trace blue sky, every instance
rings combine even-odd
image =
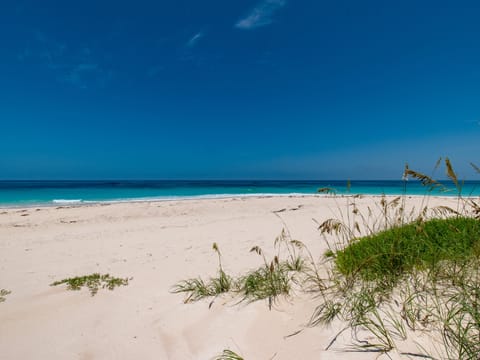
[[[405,161],[411,167],[428,173],[439,156],[450,156],[462,176],[475,179],[468,162],[480,162],[480,1],[323,1],[319,0],[171,1],[16,1],[3,1],[0,8],[0,179],[99,179],[103,178],[198,179],[400,179]]]

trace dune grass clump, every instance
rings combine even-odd
[[[203,298],[216,295],[214,291],[212,291],[210,284],[206,284],[204,280],[200,278],[192,279],[184,280],[176,284],[172,290],[173,293],[181,293],[183,292],[188,294],[187,298],[183,301],[186,303],[199,300]]]
[[[241,279],[242,291],[244,295],[244,298],[252,301],[266,299],[266,298],[273,299],[283,294],[288,295],[291,287],[288,273],[283,266],[277,263],[269,267],[262,267],[251,272]]]
[[[421,331],[441,339],[443,350],[441,358],[446,354],[449,359],[478,359],[480,352],[480,220],[459,216],[445,219],[435,219],[408,224],[354,240],[342,250],[332,253],[333,268],[327,289],[324,293],[324,300],[317,308],[310,321],[311,325],[326,325],[338,318],[347,324],[343,331],[350,329],[353,335],[353,348],[359,351],[372,351],[386,353],[397,347],[397,342],[406,340],[408,332]],[[430,356],[425,350],[416,355]]]
[[[0,303],[5,301],[6,300],[6,296],[10,294],[12,292],[5,289],[0,289]]]
[[[227,349],[224,349],[222,353],[214,358],[214,360],[244,360],[244,358],[239,355],[231,350]]]
[[[285,227],[277,237],[274,242],[274,248],[277,252],[271,261],[268,261],[262,249],[258,246],[252,247],[250,251],[262,257],[263,261],[263,265],[256,269],[249,272],[245,275],[240,277],[238,281],[239,291],[243,295],[243,300],[250,301],[254,301],[268,299],[269,309],[279,296],[288,296],[294,285],[301,286],[304,281],[307,277],[312,279],[311,283],[315,283],[313,279],[319,280],[317,269],[312,255],[301,241],[293,239],[285,223]],[[283,223],[283,220],[276,212],[275,214]],[[284,260],[281,260],[283,254]]]
[[[416,267],[422,269],[431,269],[446,261],[458,262],[467,261],[471,258],[480,256],[480,221],[472,218],[460,217],[445,219],[434,219],[392,228],[371,236],[364,237],[352,243],[344,249],[336,253],[335,266],[343,275],[350,276],[358,273],[366,280],[375,280],[389,278],[393,280]]]
[[[94,274],[70,278],[68,278],[52,283],[51,286],[56,286],[64,284],[68,285],[67,286],[67,290],[72,290],[77,291],[84,287],[88,288],[92,296],[96,295],[99,289],[102,288],[112,290],[116,287],[128,285],[129,279],[127,278],[119,278],[113,277],[108,274],[102,275],[98,273],[94,273]]]
[[[448,158],[445,163],[447,177],[454,183],[457,192],[456,209],[446,206],[428,207],[429,198],[425,196],[419,209],[410,208],[407,212],[406,195],[388,201],[384,195],[374,209],[368,208],[368,215],[358,212],[354,198],[348,199],[347,210],[340,219],[329,219],[318,225],[321,234],[332,235],[336,240],[326,239],[330,247],[325,256],[326,262],[330,264],[329,278],[325,281],[326,287],[322,294],[322,301],[311,318],[310,325],[324,325],[338,319],[346,325],[332,340],[326,349],[330,348],[342,332],[351,330],[353,350],[387,353],[393,349],[399,350],[398,343],[419,332],[434,341],[435,349],[425,349],[418,343],[418,353],[399,353],[404,355],[444,359],[480,359],[480,206],[474,198],[463,198],[461,184]],[[441,183],[424,174],[411,170],[406,165],[404,175],[405,182],[409,177],[419,180],[429,191],[446,189]]]
[[[262,250],[259,246],[254,246],[250,251],[262,257],[263,261],[263,265],[257,268],[235,278],[225,273],[222,265],[220,252],[216,243],[213,244],[213,249],[218,255],[219,268],[217,276],[206,281],[200,278],[189,279],[181,281],[175,285],[172,290],[173,293],[186,293],[185,303],[196,301],[208,297],[215,297],[221,294],[229,292],[241,296],[242,301],[250,302],[259,300],[268,299],[268,304],[270,309],[277,298],[282,295],[289,295],[293,283],[297,282],[295,274],[302,272],[307,268],[307,261],[298,253],[305,246],[299,240],[292,240],[288,231],[284,230],[280,234],[276,239],[274,245],[278,252],[271,261],[268,262]],[[283,246],[287,256],[286,260],[280,260],[280,253]]]
[[[220,269],[217,277],[211,278],[206,283],[203,279],[199,278],[184,280],[176,284],[172,290],[173,293],[187,293],[187,297],[184,301],[185,303],[197,301],[207,297],[217,296],[223,293],[230,291],[234,286],[232,278],[223,271],[223,269]]]
[[[264,265],[255,270],[251,271],[246,275],[241,277],[238,282],[238,291],[243,294],[243,299],[249,301],[253,301],[265,299],[269,299],[269,307],[271,308],[273,302],[279,295],[288,295],[291,288],[291,276],[290,272],[295,268],[287,262],[280,262],[278,256],[275,256],[273,260],[269,264],[264,256],[260,247],[256,246],[251,249],[251,252],[255,252],[259,255],[263,257]]]
[[[232,290],[235,286],[233,278],[224,272],[221,260],[221,254],[217,244],[213,242],[212,248],[216,253],[218,257],[219,268],[217,277],[211,278],[206,282],[200,278],[189,279],[181,281],[174,286],[172,290],[173,293],[186,293],[187,297],[184,301],[185,303],[197,301],[207,297],[217,296]]]

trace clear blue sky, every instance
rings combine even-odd
[[[450,156],[462,175],[473,179],[468,162],[480,163],[480,1],[463,1],[253,0],[97,1],[7,0],[0,3],[0,179],[88,179],[113,178],[196,179],[400,179],[404,163],[428,173],[439,156]]]

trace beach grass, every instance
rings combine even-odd
[[[388,278],[392,281],[415,268],[432,270],[444,261],[459,262],[467,261],[474,257],[480,257],[480,221],[472,218],[460,217],[445,219],[434,219],[423,222],[417,222],[399,227],[395,227],[377,234],[361,238],[335,254],[335,266],[344,276],[352,276],[357,273],[366,280],[384,280]]]
[[[126,286],[129,282],[129,278],[123,278],[113,277],[109,274],[105,274],[93,273],[93,274],[68,278],[58,281],[53,282],[50,286],[56,286],[64,284],[68,285],[67,286],[67,290],[77,291],[84,287],[88,288],[92,296],[96,295],[100,288],[111,290],[117,287],[122,286]]]
[[[212,277],[206,281],[201,278],[194,278],[181,281],[174,285],[171,292],[176,293],[186,293],[185,303],[197,301],[208,297],[217,296],[223,293],[226,293],[234,289],[236,285],[233,278],[224,271],[222,264],[221,253],[217,243],[213,243],[212,246],[213,251],[218,255],[218,273],[216,277]]]
[[[285,262],[281,264],[276,256],[275,259],[268,265],[260,267],[258,269],[251,271],[239,279],[239,292],[242,293],[243,299],[249,301],[253,301],[265,299],[269,299],[269,307],[271,308],[273,302],[279,295],[288,295],[291,288],[291,273]]]
[[[331,349],[341,332],[349,330],[352,334],[351,350],[387,353],[416,333],[426,334],[437,345],[434,351],[425,349],[418,343],[418,352],[403,355],[455,359],[477,359],[480,352],[480,215],[476,199],[462,197],[462,186],[448,157],[445,161],[446,176],[453,182],[457,191],[456,207],[442,206],[432,208],[428,206],[428,196],[423,200],[420,208],[407,211],[406,195],[389,201],[383,196],[377,205],[377,213],[369,208],[367,215],[359,213],[353,199],[346,207],[350,213],[342,213],[341,219],[328,219],[319,225],[319,230],[329,244],[329,249],[325,254],[330,271],[320,302],[310,321],[311,326],[329,324],[337,318],[346,325],[332,340],[326,348]],[[418,179],[429,191],[444,187],[441,183],[426,175],[412,170],[407,165],[403,176]],[[333,235],[336,240],[328,239],[325,235]]]
[[[224,349],[222,353],[214,358],[214,360],[244,360],[244,358],[239,355],[231,350],[227,349]]]
[[[186,293],[187,295],[184,301],[185,303],[197,301],[207,297],[216,296],[229,291],[233,289],[233,279],[222,270],[219,270],[217,277],[213,277],[206,281],[200,278],[189,279],[181,281],[174,286],[172,290],[173,293]]]
[[[441,182],[428,175],[412,170],[406,165],[404,171],[405,195],[392,198],[383,196],[363,213],[357,205],[360,194],[339,198],[346,199],[346,204],[338,206],[338,216],[317,223],[319,232],[329,248],[318,261],[301,241],[293,240],[283,219],[275,212],[285,225],[281,235],[275,240],[274,247],[279,252],[268,262],[262,250],[257,245],[250,250],[263,258],[262,266],[232,280],[231,292],[240,293],[244,300],[252,301],[269,298],[269,307],[279,295],[289,295],[293,286],[304,292],[313,293],[319,303],[309,321],[308,326],[326,326],[336,320],[344,324],[343,328],[335,335],[325,349],[330,350],[344,331],[351,331],[352,343],[342,350],[381,353],[388,353],[395,348],[400,355],[437,359],[479,359],[480,349],[480,204],[476,199],[462,196],[462,185],[448,158],[435,164],[434,173],[443,162],[448,179],[455,185],[457,193],[456,206],[445,205],[430,207],[428,194],[432,191],[446,188]],[[425,186],[427,194],[417,208],[408,205],[406,193],[409,177],[419,181]],[[426,349],[417,343],[418,351],[403,352],[398,346],[417,333],[427,336],[435,345],[434,350]],[[182,288],[194,300],[200,299],[195,293],[202,289],[202,295],[209,296],[218,293],[205,291],[208,286],[200,278],[191,286]],[[236,359],[227,351],[221,359]],[[319,192],[333,194],[333,189],[323,188]],[[223,270],[219,255],[220,275]]]
[[[6,300],[6,296],[10,294],[11,292],[11,291],[4,289],[0,289],[0,303],[5,301]]]
[[[294,263],[290,263],[287,261],[280,261],[277,255],[270,263],[266,259],[261,248],[256,246],[249,250],[261,256],[263,260],[263,265],[256,269],[250,271],[244,275],[239,276],[235,278],[227,274],[222,267],[221,254],[218,246],[215,242],[212,247],[214,251],[218,254],[218,262],[219,264],[217,276],[205,281],[201,278],[194,278],[181,281],[174,285],[171,291],[174,293],[185,293],[186,297],[184,301],[186,303],[200,300],[204,298],[217,296],[224,293],[231,292],[242,297],[242,301],[248,302],[265,299],[268,299],[270,308],[278,296],[283,295],[288,295],[291,287],[293,268],[303,266],[297,257]]]
[[[334,319],[340,319],[353,334],[353,347],[361,351],[374,351],[387,352],[397,347],[397,341],[406,341],[408,332],[422,331],[441,341],[443,348],[440,357],[463,359],[474,359],[473,354],[479,354],[480,324],[480,255],[479,251],[480,235],[480,221],[472,218],[455,217],[446,219],[433,219],[420,223],[408,224],[356,240],[330,256],[333,263],[322,302],[317,308],[310,321],[311,326],[330,324]],[[430,355],[422,350],[421,355]]]

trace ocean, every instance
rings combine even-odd
[[[347,180],[341,180],[327,181],[323,180],[293,181],[268,181],[264,180],[254,181],[235,181],[231,180],[219,181],[178,181],[168,180],[156,181],[150,180],[142,181],[138,180],[132,181],[103,181],[0,181],[0,207],[14,207],[44,205],[85,204],[89,203],[185,199],[196,198],[213,198],[239,196],[254,196],[293,195],[297,194],[308,195],[318,194],[318,188],[331,188],[336,194],[395,195],[424,195],[428,194],[448,196],[453,196],[457,195],[455,187],[452,183],[444,182],[447,191],[437,191],[430,192],[417,181],[351,181],[351,187],[347,189]],[[467,181],[463,185],[462,196],[480,196],[480,181]]]

